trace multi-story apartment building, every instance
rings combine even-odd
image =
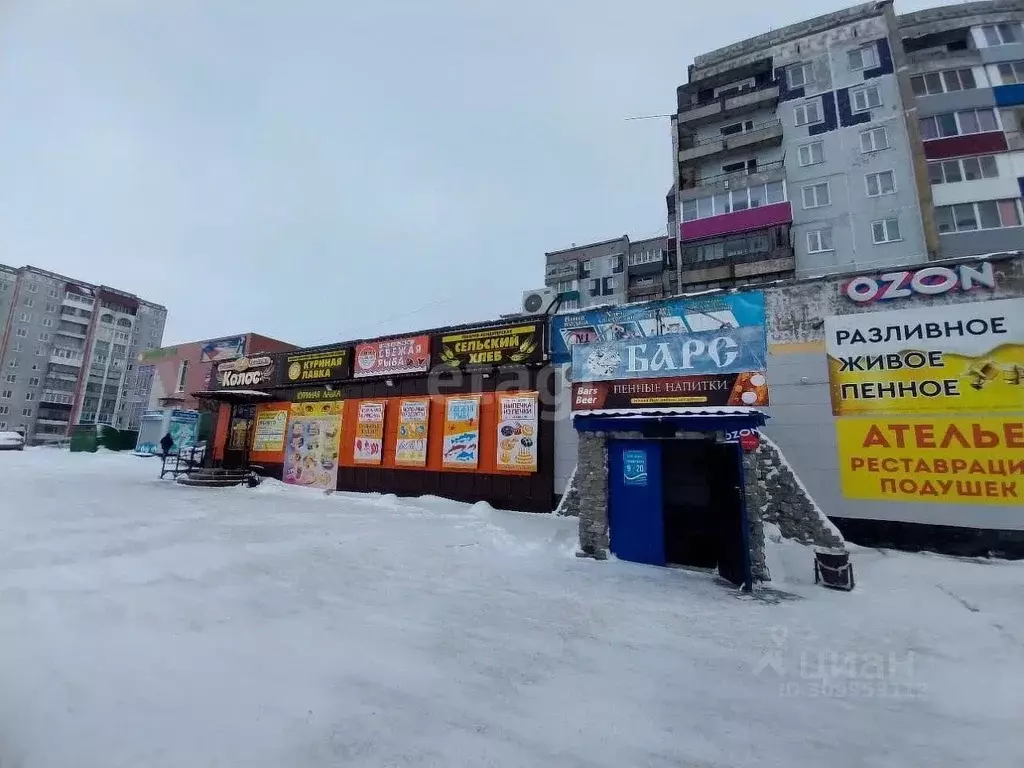
[[[625,235],[619,238],[546,253],[545,284],[557,292],[560,298],[559,311],[572,311],[590,306],[648,300],[672,295],[677,292],[674,241],[662,236],[633,242]]]
[[[28,266],[20,269],[0,266],[0,429],[23,430],[30,442],[43,442],[67,436],[71,424],[104,423],[123,429],[138,426],[148,396],[135,391],[136,359],[141,351],[160,346],[166,319],[166,308],[107,286],[97,286]]]
[[[809,19],[694,58],[687,83],[677,90],[677,113],[673,118],[674,185],[667,198],[669,233],[678,233],[678,280],[681,290],[731,286],[790,276],[800,277],[913,264],[937,258],[1020,248],[1024,233],[1021,227],[1022,161],[1021,105],[1024,101],[1024,2],[1016,0],[970,3],[897,16],[890,0],[884,0]]]

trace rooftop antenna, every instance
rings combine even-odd
[[[659,115],[653,115],[635,116],[623,118],[627,121],[638,120],[656,119],[669,118],[675,116],[674,114],[661,114]]]

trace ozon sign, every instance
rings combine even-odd
[[[850,300],[857,303],[865,303],[910,297],[914,295],[932,296],[958,291],[968,291],[979,288],[995,289],[996,285],[995,274],[992,264],[986,261],[975,264],[963,264],[955,266],[933,266],[911,271],[901,271],[885,273],[877,276],[861,276],[853,278],[843,286],[843,294]]]
[[[218,365],[218,379],[221,386],[226,387],[255,386],[263,383],[269,380],[272,372],[272,359],[268,356],[244,358]]]

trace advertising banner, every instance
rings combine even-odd
[[[287,433],[288,439],[285,451],[283,478],[286,483],[324,489],[336,488],[343,407],[343,402],[327,403],[292,403]]]
[[[354,377],[358,378],[424,372],[430,368],[430,337],[425,335],[363,343],[356,346]]]
[[[829,317],[825,323],[832,409],[835,415],[902,413],[1024,410],[1024,299],[999,300]]]
[[[343,399],[343,392],[339,389],[313,388],[287,389],[283,394],[282,399],[286,399],[292,402],[331,402]]]
[[[722,406],[756,407],[769,405],[769,392],[765,375],[761,372],[736,374],[708,375],[573,383],[572,388],[572,411],[585,410],[684,407]]]
[[[221,362],[242,357],[245,353],[245,345],[246,337],[243,335],[204,342],[202,347],[200,359],[202,363],[215,362]]]
[[[198,411],[173,409],[171,413],[168,430],[174,442],[171,449],[171,453],[176,453],[182,448],[194,445],[197,439],[199,416]]]
[[[551,320],[551,357],[555,363],[570,362],[572,345],[605,341],[642,340],[658,336],[740,328],[748,326],[765,327],[764,295],[759,290],[745,293],[713,295],[673,299],[614,308],[598,309],[553,316]]]
[[[767,351],[764,326],[748,326],[740,328],[693,332],[649,339],[578,344],[573,349],[572,381],[583,382],[723,374],[765,372]]]
[[[444,439],[442,451],[442,463],[445,468],[476,468],[479,460],[479,430],[480,396],[454,396],[446,398]]]
[[[540,362],[543,358],[543,324],[535,323],[452,334],[441,337],[441,348],[437,356],[440,365],[454,368],[487,365],[523,364]]]
[[[399,421],[396,446],[395,462],[397,466],[425,467],[427,462],[428,433],[430,409],[430,399],[423,399],[400,400],[399,411]]]
[[[496,467],[501,470],[536,472],[538,467],[538,443],[537,436],[539,416],[538,393],[534,392],[497,393],[498,414],[497,433],[497,452]]]
[[[1024,420],[1019,416],[1003,418],[993,416],[840,418],[836,421],[842,491],[847,498],[886,501],[911,501],[1014,506],[1024,509]]]
[[[384,421],[386,401],[361,401],[358,406],[356,433],[354,444],[354,461],[361,464],[380,464],[382,460],[383,446]]]
[[[277,356],[277,384],[284,386],[305,385],[342,381],[350,378],[350,350],[345,347],[331,350],[311,352],[284,353]]]
[[[276,369],[275,360],[271,357],[266,355],[249,358],[243,357],[235,360],[217,365],[217,383],[220,388],[226,389],[259,390],[268,388],[274,382]]]
[[[252,452],[278,452],[283,451],[289,412],[284,409],[260,411],[257,415],[254,429],[252,447]]]

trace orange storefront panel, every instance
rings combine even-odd
[[[285,443],[290,403],[286,402],[274,402],[257,405],[250,449],[250,461],[255,463],[274,464],[283,463]]]

